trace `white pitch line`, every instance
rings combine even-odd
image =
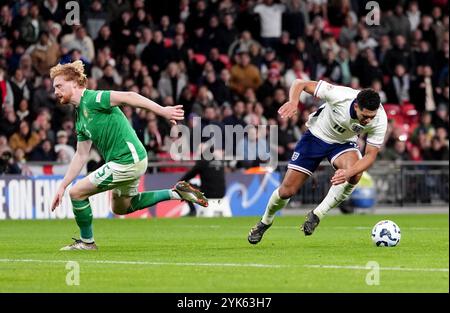
[[[392,267],[381,267],[378,269],[382,270],[391,271],[409,271],[430,272],[449,272],[449,268],[414,268]],[[337,269],[341,269],[362,270],[373,270],[373,268],[372,267],[360,266],[350,266],[328,265],[304,265],[304,267],[310,268]]]
[[[101,264],[114,264],[137,265],[151,265],[162,266],[166,265],[173,266],[200,266],[223,267],[246,267],[269,268],[274,268],[289,267],[289,265],[266,264],[248,263],[207,263],[185,262],[158,262],[140,261],[100,260],[84,260],[80,261],[75,261],[80,263]],[[11,262],[38,263],[66,263],[74,260],[47,260],[25,259],[0,259],[0,262],[6,263]]]
[[[363,266],[320,265],[285,265],[269,264],[247,263],[207,263],[185,262],[156,262],[142,261],[98,260],[81,260],[83,261],[76,261],[80,263],[97,264],[110,264],[141,265],[149,265],[162,266],[166,265],[173,266],[198,266],[221,267],[244,267],[267,268],[283,268],[302,267],[309,268],[332,269],[364,270],[371,270],[374,268]],[[449,268],[413,268],[391,267],[380,267],[380,270],[393,271],[406,271],[429,272],[449,272]],[[48,260],[26,259],[0,259],[0,263],[18,262],[27,263],[66,263],[74,260]]]

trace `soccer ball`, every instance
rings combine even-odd
[[[384,220],[379,222],[373,227],[372,232],[372,239],[376,246],[380,246],[391,247],[396,246],[400,242],[401,236],[400,228],[393,222],[389,220]]]

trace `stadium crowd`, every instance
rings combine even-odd
[[[80,1],[81,23],[72,26],[64,1],[53,0],[37,1],[1,1],[0,14],[0,154],[12,173],[19,173],[26,161],[70,162],[76,145],[74,125],[74,107],[57,105],[48,71],[54,64],[82,60],[88,73],[88,88],[136,91],[162,105],[182,104],[185,111],[186,125],[193,126],[194,117],[201,117],[201,125],[278,125],[278,152],[280,160],[288,160],[297,141],[301,138],[308,115],[317,109],[321,102],[312,96],[302,95],[299,115],[291,120],[282,120],[276,112],[287,99],[290,84],[296,79],[323,80],[356,88],[372,87],[379,92],[390,120],[386,142],[379,156],[387,160],[448,160],[449,84],[448,76],[449,50],[448,0],[410,1],[378,1],[382,11],[365,9],[366,1],[346,0],[289,0],[281,1],[183,0],[175,1],[109,0]],[[123,107],[123,111],[147,149],[151,160],[167,160],[169,145],[176,139],[169,137],[170,125],[152,113]],[[246,139],[264,142],[264,138],[257,133]]]

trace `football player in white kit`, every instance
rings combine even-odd
[[[318,110],[310,115],[306,125],[308,129],[297,144],[289,164],[288,169],[281,185],[273,193],[268,203],[263,218],[249,231],[248,240],[251,244],[256,244],[261,240],[264,233],[272,224],[277,211],[285,207],[291,197],[296,194],[306,181],[318,167],[325,156],[336,170],[331,180],[332,185],[328,193],[321,203],[313,210],[308,213],[301,229],[307,236],[312,234],[322,218],[332,209],[348,198],[361,178],[362,173],[370,167],[376,159],[379,149],[383,143],[387,127],[387,116],[381,104],[379,95],[372,89],[357,90],[346,87],[333,85],[324,81],[303,81],[296,79],[290,87],[289,100],[277,112],[284,118],[288,118],[297,113],[299,97],[303,91],[326,101]],[[367,134],[365,153],[363,158],[357,146],[357,137],[362,134]]]

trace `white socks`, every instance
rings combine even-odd
[[[337,185],[333,185],[326,196],[316,209],[313,210],[314,214],[317,215],[321,220],[328,212],[328,211],[335,207],[345,200],[350,196],[354,189],[356,185],[351,184],[347,182]]]
[[[265,224],[268,225],[272,224],[273,221],[275,216],[276,212],[280,210],[286,206],[290,199],[284,199],[280,198],[279,193],[279,188],[277,188],[272,194],[272,195],[268,203],[264,214],[261,221]]]

